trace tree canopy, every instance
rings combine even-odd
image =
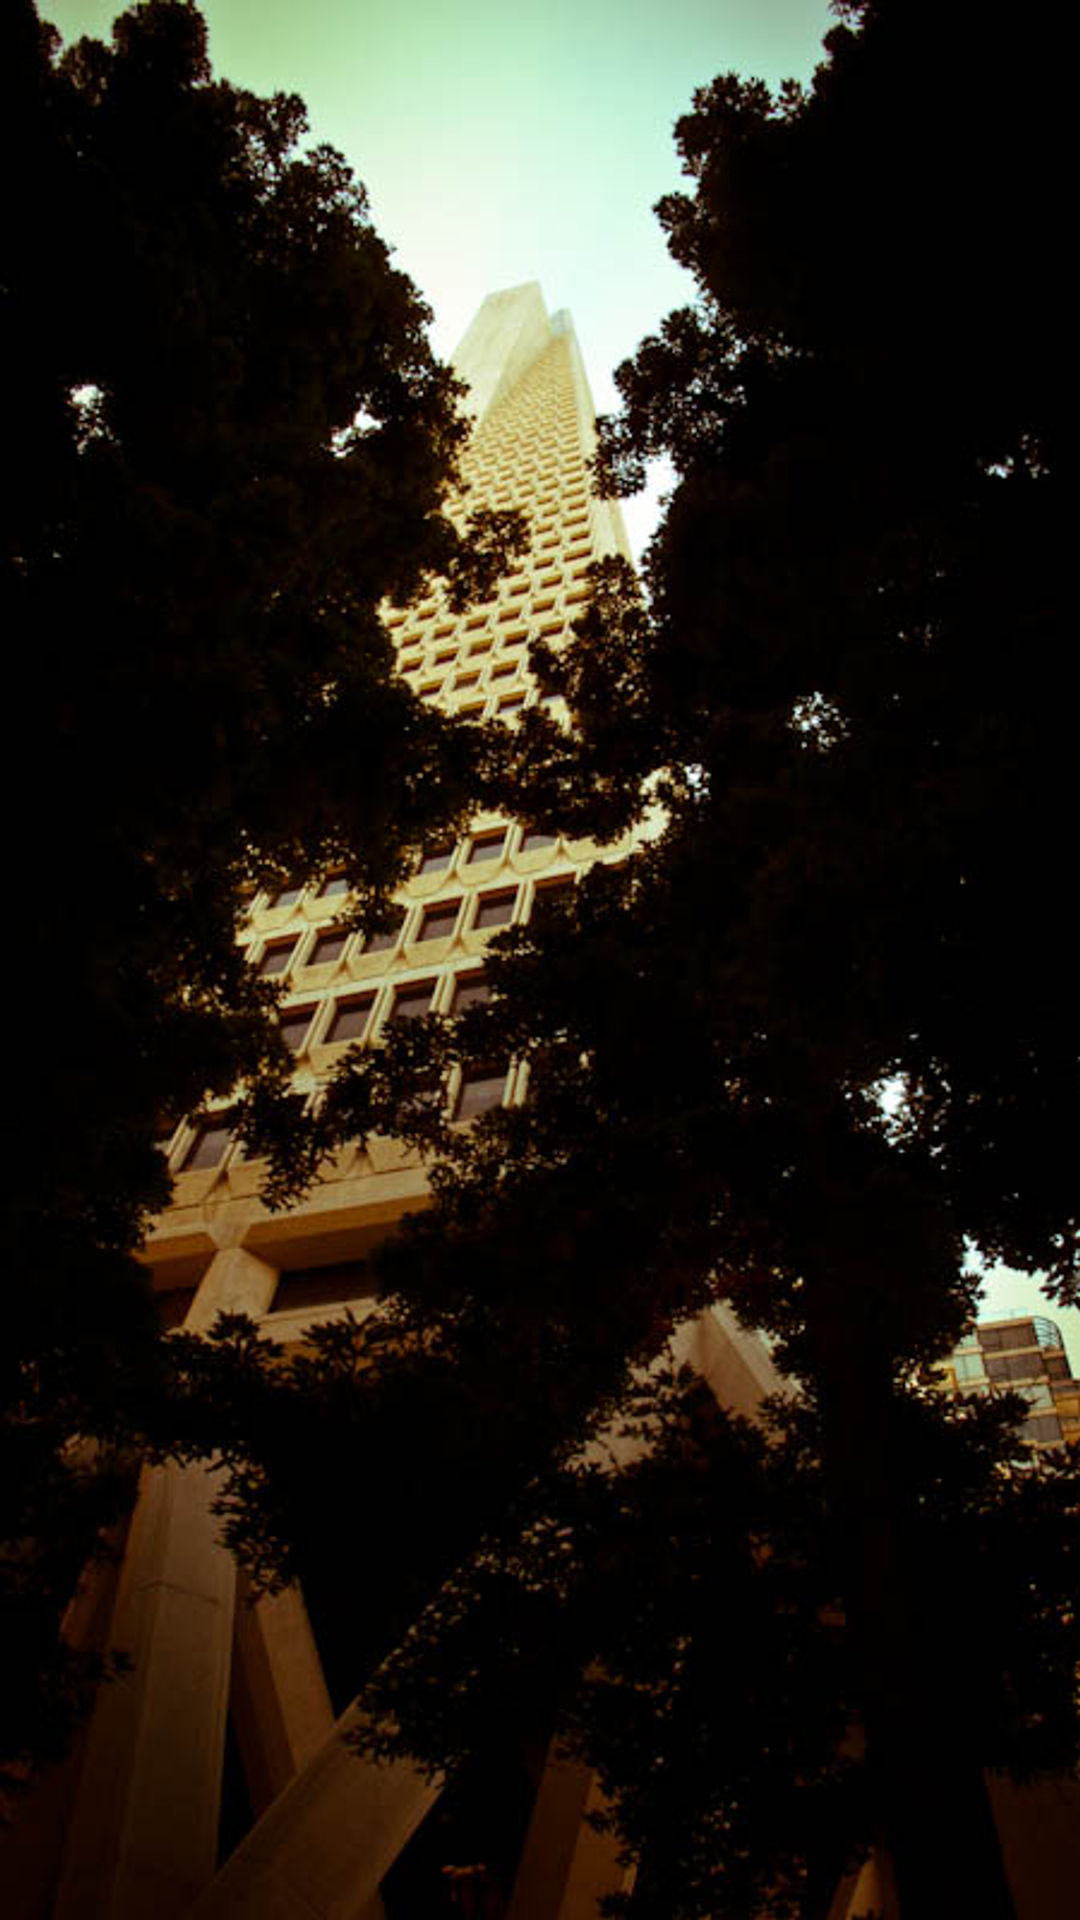
[[[472,1382],[473,1405],[506,1408],[527,1474],[574,1461],[682,1317],[717,1298],[772,1335],[814,1412],[804,1486],[829,1521],[807,1547],[800,1619],[813,1639],[835,1603],[844,1649],[818,1751],[757,1752],[737,1793],[727,1778],[719,1827],[689,1726],[675,1745],[691,1819],[677,1873],[666,1847],[673,1798],[644,1790],[647,1742],[625,1738],[637,1693],[679,1695],[679,1662],[704,1661],[699,1529],[680,1513],[671,1543],[685,1616],[658,1671],[642,1643],[585,1655],[633,1684],[621,1704],[566,1709],[603,1765],[643,1867],[634,1913],[745,1913],[746,1881],[726,1909],[701,1862],[755,1858],[761,1910],[817,1912],[813,1860],[782,1841],[770,1892],[761,1813],[784,1769],[789,1794],[859,1763],[840,1826],[839,1855],[877,1839],[893,1854],[905,1912],[1011,1912],[981,1783],[984,1767],[1070,1768],[1075,1760],[1073,1613],[1060,1588],[1041,1615],[1034,1568],[1065,1553],[1076,1497],[1069,1471],[1016,1474],[995,1424],[933,1413],[910,1385],[914,1369],[946,1350],[973,1309],[969,1247],[1049,1275],[1059,1300],[1074,1299],[1077,1216],[1069,1149],[1080,1049],[1069,945],[1056,924],[1065,823],[1072,817],[1071,446],[1059,413],[1072,359],[1064,339],[1059,211],[1069,121],[1041,14],[1017,37],[967,9],[869,0],[844,7],[812,85],[779,92],[727,75],[700,92],[677,135],[693,191],[660,204],[673,250],[696,274],[699,297],[619,372],[624,409],[602,437],[602,471],[611,487],[633,485],[651,455],[669,453],[677,482],[644,568],[645,598],[608,562],[572,646],[540,664],[578,723],[574,742],[537,717],[525,728],[519,791],[545,819],[601,832],[660,795],[667,825],[620,870],[598,869],[553,928],[503,935],[489,963],[493,1001],[352,1061],[326,1103],[310,1149],[391,1124],[437,1154],[438,1207],[390,1258],[390,1328]],[[460,1057],[528,1062],[528,1101],[454,1134],[425,1090],[399,1100],[410,1071]],[[969,1635],[986,1645],[1032,1635],[1027,1677],[999,1672],[983,1715],[941,1714],[943,1681]],[[521,1571],[521,1515],[507,1500],[476,1547],[497,1588],[534,1592],[535,1555]],[[777,1667],[788,1693],[767,1725],[801,1726],[812,1649]],[[760,1671],[736,1638],[715,1712],[752,1717],[743,1675]],[[743,1481],[764,1504],[742,1529],[788,1565],[768,1515],[769,1457]],[[1031,1503],[1049,1527],[1046,1562],[1023,1518]],[[1051,1642],[1054,1708],[1034,1675]],[[856,1756],[836,1730],[847,1714],[864,1744]],[[728,1579],[753,1572],[729,1540]],[[392,1713],[410,1723],[409,1677]]]
[[[8,883],[21,906],[13,1005],[17,1069],[5,1155],[8,1316],[4,1363],[6,1537],[19,1546],[3,1641],[18,1663],[43,1580],[60,1606],[102,1510],[89,1465],[71,1465],[71,1434],[105,1433],[155,1338],[147,1297],[130,1254],[169,1184],[157,1142],[181,1114],[237,1084],[282,1085],[288,1059],[272,1024],[273,995],[245,969],[234,933],[253,885],[345,869],[360,913],[376,911],[428,833],[459,816],[471,789],[470,744],[396,679],[379,607],[439,575],[460,598],[506,558],[507,516],[460,524],[445,511],[463,433],[454,380],[429,352],[426,307],[371,225],[364,190],[332,148],[304,144],[306,111],[295,95],[261,99],[211,75],[203,20],[190,0],[149,0],[116,20],[110,46],[87,38],[66,51],[26,0],[5,9],[1,69],[9,187],[0,326],[9,382],[4,439],[4,539],[0,583],[9,706],[25,742],[7,753]],[[15,1752],[41,1714],[13,1712]],[[43,1525],[41,1580],[27,1572]]]

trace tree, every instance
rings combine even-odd
[[[696,274],[700,296],[620,373],[624,411],[605,436],[610,484],[631,484],[651,454],[670,453],[678,481],[645,567],[646,602],[608,565],[572,648],[546,663],[549,687],[569,698],[579,745],[533,721],[516,790],[534,815],[601,830],[659,791],[667,829],[617,875],[597,873],[552,936],[520,933],[492,958],[493,1003],[352,1064],[329,1098],[310,1150],[390,1121],[444,1157],[439,1203],[389,1269],[395,1326],[514,1381],[516,1420],[527,1397],[557,1459],[598,1428],[681,1317],[716,1296],[771,1333],[816,1408],[816,1457],[832,1517],[852,1709],[865,1737],[864,1814],[849,1831],[892,1852],[905,1913],[1012,1911],[981,1781],[986,1765],[1028,1765],[1015,1737],[941,1719],[941,1652],[960,1632],[925,1613],[938,1562],[910,1516],[936,1497],[935,1447],[911,1446],[910,1373],[946,1349],[973,1308],[968,1246],[1048,1274],[1060,1300],[1073,1299],[1077,1220],[1068,1154],[1080,1039],[1068,941],[1049,929],[1060,890],[1060,828],[1072,815],[1071,447],[1058,410],[1069,372],[1054,184],[1064,178],[1068,119],[1038,16],[1020,47],[970,12],[872,0],[844,8],[812,86],[779,94],[729,76],[701,91],[678,136],[695,192],[661,203],[673,250]],[[455,1137],[423,1091],[397,1111],[398,1068],[510,1054],[529,1062],[530,1100]],[[1076,1737],[1068,1704],[1038,1766],[1072,1765]],[[990,1537],[1007,1472],[1002,1449],[975,1504]],[[960,1618],[981,1633],[988,1604],[968,1579]],[[1065,1603],[1038,1633],[1069,1630]]]
[[[14,1543],[10,1607],[61,1607],[115,1478],[71,1457],[73,1435],[108,1437],[138,1375],[153,1364],[154,1322],[132,1249],[169,1186],[157,1139],[186,1111],[238,1084],[281,1087],[288,1059],[273,1027],[273,996],[245,970],[234,936],[253,885],[345,868],[359,915],[376,913],[427,834],[460,814],[472,786],[475,749],[397,681],[379,607],[439,575],[460,598],[505,558],[510,521],[495,515],[461,530],[444,510],[463,433],[453,381],[426,344],[427,309],[370,224],[364,191],[332,148],[302,146],[306,111],[294,95],[263,100],[211,77],[203,21],[189,0],[150,0],[116,20],[111,47],[86,39],[61,55],[57,35],[21,0],[6,11],[2,67],[11,205],[5,252],[2,343],[11,378],[4,439],[4,545],[0,605],[8,645],[7,698],[32,744],[8,755],[9,887],[33,908],[19,926],[19,980],[32,982],[35,1012],[16,1022],[18,1117],[6,1143],[6,1244],[11,1286],[4,1360],[6,1538]],[[32,1748],[34,1713],[15,1717],[9,1751]],[[21,1661],[26,1632],[4,1630],[3,1643]],[[34,1582],[32,1536],[52,1573]]]

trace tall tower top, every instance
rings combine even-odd
[[[539,284],[534,281],[488,295],[453,355],[454,370],[469,387],[468,409],[479,426],[497,403],[507,395],[551,342],[562,335],[573,335],[572,323],[566,311],[549,318]]]

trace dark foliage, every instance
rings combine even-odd
[[[9,1298],[1,1397],[14,1416],[1,1478],[10,1490],[32,1431],[59,1533],[91,1540],[101,1516],[83,1471],[67,1474],[63,1442],[74,1432],[107,1433],[156,1337],[131,1249],[169,1186],[156,1140],[201,1100],[241,1081],[280,1091],[288,1063],[271,1021],[273,997],[246,972],[234,938],[248,888],[263,879],[347,869],[359,914],[376,910],[427,833],[460,813],[473,779],[470,746],[395,679],[379,608],[437,573],[461,596],[488,578],[507,548],[506,516],[459,534],[441,509],[462,436],[453,382],[426,345],[426,309],[370,224],[364,192],[334,150],[301,146],[307,119],[297,97],[258,98],[211,77],[202,18],[188,0],[151,0],[117,20],[111,47],[86,39],[65,53],[25,0],[5,9],[1,63],[8,194],[0,330],[8,382],[3,449],[4,538],[0,588],[8,706],[24,744],[7,752],[8,888],[19,905],[18,986],[9,1002],[16,1060],[4,1169]]]
[[[1011,1912],[985,1804],[983,1767],[1034,1773],[1075,1765],[1075,1613],[1056,1571],[1068,1565],[1074,1498],[1069,1474],[1009,1467],[1010,1443],[990,1415],[934,1416],[910,1398],[911,1369],[947,1349],[972,1309],[966,1246],[1049,1275],[1059,1300],[1075,1298],[1076,1204],[1069,1149],[1080,1045],[1060,873],[1073,815],[1072,446],[1060,413],[1069,382],[1060,219],[1070,119],[1049,17],[1037,12],[1017,36],[973,9],[872,0],[845,8],[811,88],[769,91],[728,75],[702,91],[677,135],[694,191],[660,207],[673,250],[696,274],[700,297],[619,373],[624,409],[603,435],[603,471],[612,487],[635,484],[649,456],[669,453],[678,483],[645,567],[646,601],[609,565],[573,647],[543,667],[578,719],[578,747],[536,722],[529,740],[534,815],[603,834],[658,795],[664,830],[619,873],[597,872],[553,931],[501,938],[491,959],[492,1003],[351,1063],[326,1105],[310,1155],[351,1133],[396,1128],[438,1155],[438,1204],[387,1267],[394,1337],[458,1357],[490,1417],[533,1428],[556,1466],[605,1421],[679,1319],[717,1295],[772,1334],[815,1409],[812,1457],[793,1476],[828,1521],[807,1546],[799,1618],[810,1636],[834,1596],[844,1679],[824,1662],[819,1702],[810,1638],[776,1668],[776,1718],[813,1751],[759,1750],[736,1787],[693,1715],[753,1725],[759,1667],[740,1638],[714,1649],[695,1598],[708,1574],[695,1522],[679,1526],[655,1602],[686,1622],[684,1640],[649,1639],[656,1558],[637,1544],[642,1620],[629,1576],[609,1604],[626,1646],[579,1649],[613,1675],[578,1694],[582,1745],[608,1767],[623,1833],[645,1862],[634,1912],[819,1911],[824,1877],[858,1844],[885,1843],[911,1913]],[[430,1093],[400,1100],[409,1074],[462,1058],[527,1063],[528,1103],[455,1132]],[[426,1617],[438,1650],[417,1682],[411,1640],[382,1697],[425,1753],[412,1686],[426,1702],[460,1626],[454,1584]],[[458,1581],[531,1595],[512,1506]],[[800,1793],[845,1761],[858,1773],[818,1860],[801,1848]],[[975,1646],[985,1655],[987,1695],[971,1717],[941,1714],[949,1676]],[[755,1525],[745,1513],[719,1556],[736,1593]],[[528,1676],[533,1628],[494,1657],[507,1698],[512,1651]],[[780,1632],[773,1595],[742,1632]],[[437,1714],[444,1758],[458,1755],[463,1735]],[[641,1697],[671,1706],[644,1732]],[[464,1688],[485,1686],[478,1641]],[[850,1712],[858,1753],[836,1731]],[[779,1795],[792,1820],[765,1823]]]

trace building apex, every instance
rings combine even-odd
[[[489,294],[481,305],[453,356],[453,368],[469,389],[467,409],[479,425],[497,403],[505,397],[557,335],[567,330],[564,323],[557,329],[548,314],[539,282],[533,281]]]

